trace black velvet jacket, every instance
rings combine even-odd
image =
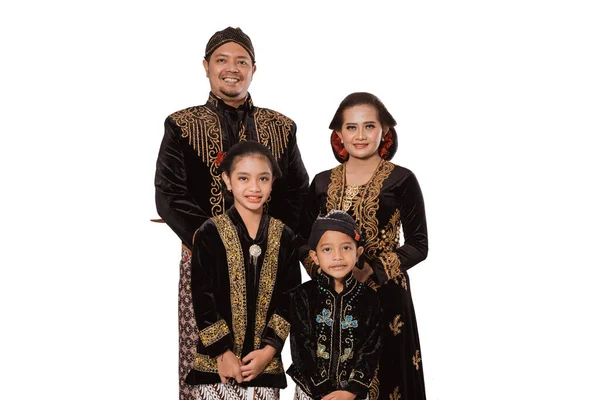
[[[336,390],[345,390],[356,394],[358,400],[366,397],[379,360],[382,316],[376,292],[364,284],[359,282],[349,274],[345,279],[345,289],[340,293],[335,292],[333,278],[322,272],[312,280],[301,285],[292,293],[291,322],[291,348],[293,365],[286,371],[300,387],[313,398],[318,399]]]
[[[195,233],[192,254],[191,288],[194,311],[199,331],[199,340],[194,368],[188,375],[186,382],[193,385],[220,382],[215,357],[230,349],[241,359],[252,351],[271,344],[278,352],[262,373],[246,385],[285,388],[286,381],[280,353],[290,329],[289,318],[290,291],[302,282],[294,244],[295,233],[278,220],[263,214],[255,240],[250,237],[239,213],[233,206],[224,214],[207,220]],[[261,247],[261,252],[255,267],[251,261],[249,249],[254,243]]]
[[[205,105],[188,108],[174,113],[166,118],[164,135],[158,157],[155,176],[156,204],[158,213],[189,249],[193,234],[208,218],[221,214],[233,204],[223,196],[218,168],[225,152],[241,140],[256,140],[267,146],[278,161],[283,177],[275,180],[268,209],[268,213],[296,231],[302,204],[309,187],[309,179],[296,142],[296,126],[293,120],[275,111],[254,106],[249,94],[246,102],[237,109],[229,106],[211,92]]]

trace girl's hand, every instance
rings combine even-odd
[[[247,382],[260,375],[266,366],[276,353],[276,349],[270,345],[266,345],[264,348],[252,351],[242,359],[241,373],[243,377],[243,381]]]
[[[238,383],[242,383],[241,363],[237,356],[230,350],[227,350],[226,352],[218,356],[217,359],[218,373],[222,383],[227,384],[231,378],[234,378]]]
[[[338,390],[331,393],[323,397],[322,400],[353,400],[357,397],[356,396],[355,394],[347,391],[342,390]]]
[[[369,277],[373,274],[373,270],[371,266],[366,262],[364,262],[364,265],[362,269],[359,269],[355,266],[352,271],[355,279],[361,282],[366,282]]]

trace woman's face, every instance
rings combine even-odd
[[[374,157],[380,158],[378,151],[384,132],[384,130],[379,120],[378,113],[375,107],[370,105],[359,105],[348,108],[343,111],[343,122],[341,131],[337,132],[343,143],[344,147],[351,157],[364,160]]]

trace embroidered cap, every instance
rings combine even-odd
[[[226,29],[216,32],[209,40],[206,46],[205,53],[205,59],[208,61],[211,55],[217,48],[226,43],[231,42],[235,42],[244,48],[250,55],[253,65],[255,62],[255,57],[253,45],[249,37],[239,28],[228,27]]]
[[[333,210],[323,217],[318,217],[312,227],[308,242],[310,249],[315,250],[322,235],[327,231],[337,231],[346,234],[352,238],[360,245],[361,237],[354,219],[346,212],[339,210]]]

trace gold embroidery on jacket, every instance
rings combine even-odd
[[[278,266],[279,247],[284,224],[279,220],[271,217],[268,229],[268,237],[267,248],[261,269],[256,308],[255,332],[254,341],[254,348],[259,349],[262,336],[266,323],[266,318],[272,296],[276,278]]]
[[[400,266],[400,262],[397,253],[393,252],[384,252],[379,254],[379,259],[383,265],[383,267],[389,279],[393,279],[398,277],[402,275],[403,276]]]
[[[379,366],[377,366],[372,380],[370,385],[369,392],[369,400],[378,400],[379,398],[379,381],[378,374]]]
[[[279,338],[285,341],[290,331],[290,323],[284,319],[284,318],[277,314],[273,314],[267,326],[273,329]]]
[[[342,164],[332,169],[330,180],[330,184],[328,185],[327,196],[327,200],[326,204],[327,212],[337,209],[341,209],[341,193],[344,186],[345,178],[345,170],[344,165],[346,164]]]
[[[422,360],[419,354],[421,352],[418,350],[416,350],[416,352],[414,356],[412,357],[413,363],[413,364],[418,372],[419,369],[419,363],[423,361]]]
[[[399,247],[400,233],[400,212],[397,208],[385,228],[380,230],[379,241],[378,246],[378,250],[383,251],[392,251]]]
[[[182,138],[187,138],[189,144],[208,167],[212,178],[210,193],[211,214],[214,216],[221,214],[224,210],[224,201],[221,189],[221,180],[217,165],[215,165],[215,161],[219,152],[222,151],[222,138],[220,121],[216,113],[204,106],[199,106],[177,111],[170,116],[182,132]]]
[[[199,332],[200,339],[205,347],[207,347],[211,345],[230,333],[229,328],[225,320],[221,319],[215,323],[211,325]]]
[[[211,358],[206,355],[196,353],[195,356],[193,369],[203,372],[218,373],[217,360],[216,358]],[[273,374],[277,374],[285,372],[283,366],[281,359],[274,357],[270,361],[265,368],[262,373]]]
[[[269,148],[276,159],[279,159],[286,148],[289,139],[289,135],[292,129],[293,121],[280,113],[271,110],[260,108],[256,108],[254,116],[256,127],[258,141]]]
[[[230,291],[230,297],[232,317],[232,326],[234,338],[234,353],[241,358],[245,333],[247,324],[246,315],[247,310],[246,305],[246,296],[245,273],[244,259],[241,245],[234,224],[226,214],[223,214],[213,218],[221,239],[226,251],[227,263],[229,269]]]
[[[391,323],[389,323],[389,327],[392,332],[393,332],[394,336],[396,336],[401,333],[401,328],[404,324],[400,319],[401,317],[399,313],[398,315],[396,315]]]
[[[399,400],[401,399],[401,395],[399,391],[399,386],[395,387],[393,393],[392,392],[389,396],[389,400]]]

